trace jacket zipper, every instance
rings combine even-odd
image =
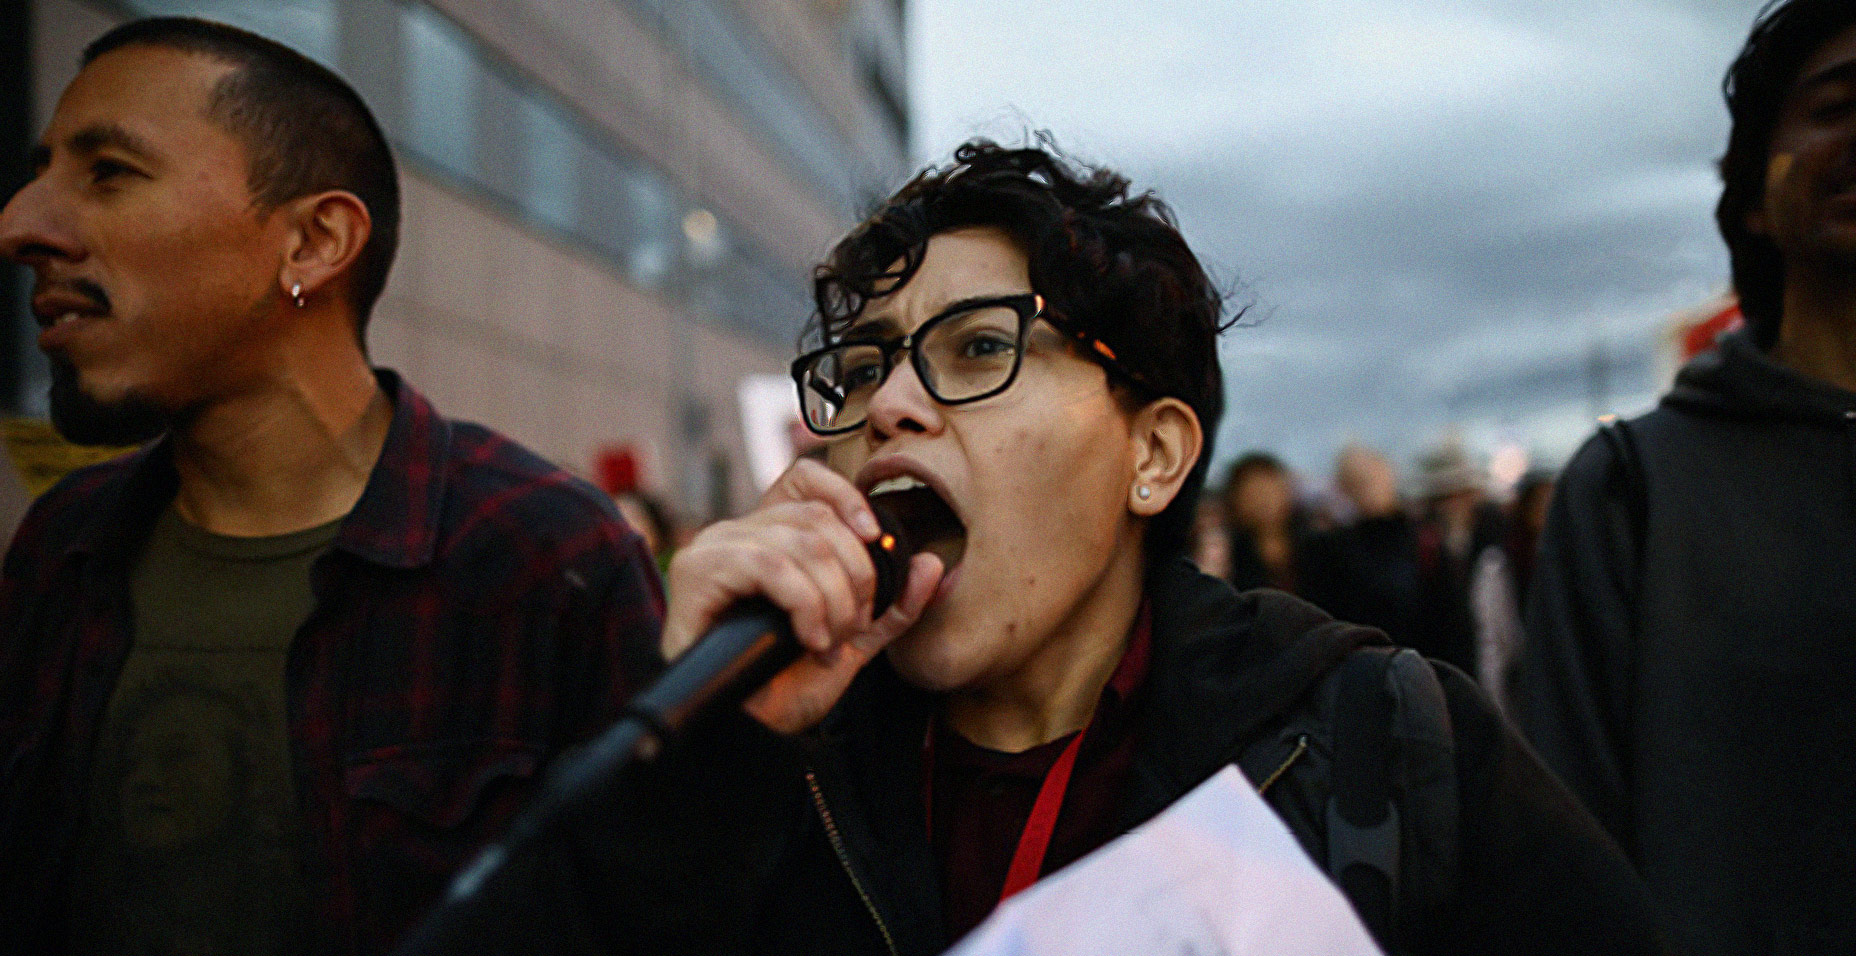
[[[1267,792],[1299,758],[1305,754],[1309,746],[1309,734],[1300,734],[1297,739],[1296,746],[1280,766],[1276,768],[1258,788],[1258,793],[1262,794]]]
[[[829,841],[838,860],[880,933],[891,956],[901,955],[887,926],[866,889],[854,870],[841,836],[819,785],[814,770],[808,769],[805,776],[818,814],[823,824]]]

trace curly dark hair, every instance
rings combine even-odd
[[[1784,295],[1784,263],[1780,251],[1770,238],[1752,232],[1747,225],[1747,214],[1762,203],[1772,138],[1780,115],[1805,63],[1832,38],[1856,23],[1856,4],[1848,0],[1774,0],[1760,14],[1745,45],[1723,80],[1723,91],[1732,120],[1729,144],[1720,164],[1724,187],[1716,212],[1716,222],[1730,252],[1734,282],[1751,333],[1760,347],[1770,347],[1778,338]]]
[[[904,286],[920,267],[929,239],[943,231],[990,226],[1007,235],[1028,258],[1030,283],[1055,313],[1109,346],[1122,368],[1106,362],[1112,384],[1130,407],[1159,396],[1177,397],[1196,412],[1206,443],[1180,494],[1146,529],[1148,559],[1184,552],[1223,407],[1223,382],[1216,342],[1226,299],[1182,237],[1170,209],[1151,192],[1132,193],[1129,179],[1111,170],[1075,162],[1057,151],[1046,135],[1036,145],[1012,149],[981,138],[966,142],[953,153],[953,163],[923,170],[839,243],[814,273],[815,317],[807,335],[828,341],[844,333],[870,303]]]

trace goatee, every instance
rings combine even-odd
[[[96,400],[82,390],[77,370],[66,360],[52,356],[49,401],[52,424],[65,439],[77,445],[124,446],[141,444],[160,435],[168,429],[171,419],[167,411],[140,397],[132,395],[117,401],[106,403]]]

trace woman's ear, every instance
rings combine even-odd
[[[1149,403],[1135,414],[1131,423],[1134,456],[1128,499],[1130,510],[1140,517],[1152,517],[1164,511],[1177,495],[1196,465],[1204,447],[1204,436],[1196,413],[1184,401],[1171,397],[1165,397]]]

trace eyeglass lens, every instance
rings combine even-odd
[[[930,396],[943,403],[967,402],[1004,388],[1014,376],[1022,348],[1023,321],[1015,309],[1000,304],[945,316],[928,327],[914,346],[916,367]],[[870,399],[887,378],[890,370],[884,347],[876,344],[848,343],[821,354],[805,372],[805,412],[811,425],[822,430],[848,429],[864,422]]]

